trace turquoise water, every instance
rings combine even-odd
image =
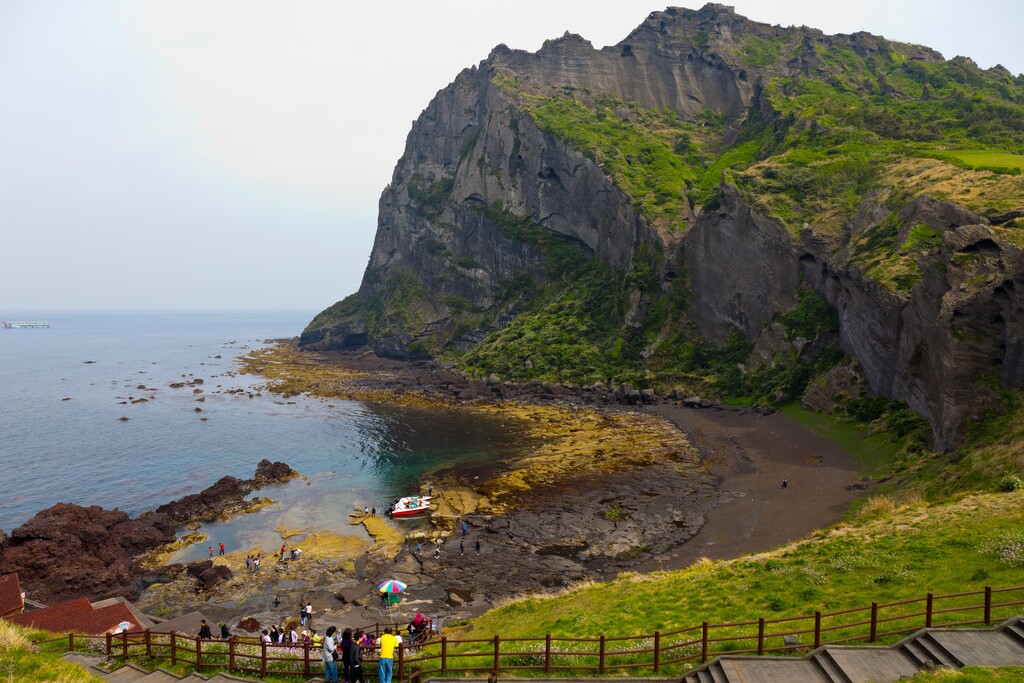
[[[356,402],[222,393],[231,388],[257,385],[263,378],[234,375],[236,357],[275,338],[295,336],[312,316],[308,313],[33,315],[53,322],[51,329],[0,331],[0,527],[8,532],[40,510],[60,501],[122,509],[133,515],[202,489],[226,474],[249,479],[262,458],[285,461],[306,477],[257,492],[281,502],[273,508],[203,528],[212,543],[224,542],[229,550],[280,546],[275,527],[360,533],[346,522],[352,506],[375,505],[380,511],[390,499],[412,493],[427,473],[442,467],[485,465],[521,452],[523,445],[515,432],[502,424],[500,417],[469,416],[454,410],[414,409]],[[202,394],[189,387],[173,389],[171,383],[203,378]],[[205,556],[206,546],[185,550],[178,559]]]

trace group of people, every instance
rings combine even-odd
[[[205,619],[202,619],[200,623],[200,628],[196,636],[204,640],[210,640],[213,636],[210,628]],[[231,633],[225,622],[220,625],[220,638],[225,640],[231,638]]]
[[[225,553],[225,546],[222,541],[219,545],[219,555],[224,557]],[[208,547],[209,558],[213,559],[214,555],[214,549],[213,545]]]
[[[304,644],[308,644],[312,647],[317,647],[320,643],[322,639],[318,636],[315,629],[302,629],[300,633],[293,625],[290,627],[273,625],[268,629],[263,629],[261,633],[261,641],[269,645],[300,646]]]
[[[303,552],[300,548],[296,547],[291,549],[290,554],[291,559],[298,559]],[[288,552],[287,544],[283,544],[279,551],[279,561],[285,560],[286,555]]]
[[[325,678],[328,683],[338,683],[341,679],[347,683],[366,683],[362,668],[363,649],[377,645],[371,635],[361,630],[354,631],[350,628],[343,629],[339,639],[336,626],[330,626],[323,641],[321,655],[325,670]],[[393,671],[393,663],[394,651],[399,642],[392,632],[389,626],[379,640],[380,653],[378,660],[378,683],[391,683]],[[342,678],[339,679],[338,661],[342,664]]]
[[[261,567],[261,554],[257,554],[255,555],[251,555],[246,557],[246,566],[248,571],[253,572],[259,571]]]

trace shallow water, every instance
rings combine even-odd
[[[375,505],[380,512],[390,499],[413,492],[425,474],[445,466],[492,464],[522,451],[520,437],[497,416],[468,415],[458,410],[413,408],[345,401],[222,393],[234,387],[250,387],[262,378],[233,375],[234,358],[270,339],[296,335],[312,315],[304,313],[246,313],[234,314],[32,315],[52,321],[51,329],[0,331],[0,528],[9,531],[39,511],[59,501],[121,509],[133,515],[204,488],[226,474],[249,479],[262,458],[285,461],[306,477],[255,493],[280,501],[280,505],[203,527],[213,545],[223,541],[229,550],[280,547],[276,527],[364,533],[346,522],[352,506]],[[190,559],[207,554],[206,544],[183,551],[177,559]],[[199,387],[169,388],[170,383],[202,378]]]

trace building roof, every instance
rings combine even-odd
[[[200,621],[205,620],[212,630],[216,630],[217,624],[198,612],[191,612],[170,620],[162,622],[156,628],[161,632],[167,633],[173,631],[180,634],[193,636],[197,634],[200,628]]]
[[[98,609],[119,603],[125,605],[134,617],[134,621],[144,629],[153,628],[156,622],[148,615],[141,612],[130,602],[123,597],[117,597],[91,602],[93,609]]]
[[[129,631],[142,630],[138,620],[123,602],[95,609],[85,597],[75,600],[24,613],[9,619],[19,625],[38,628],[58,633],[74,632],[95,635],[101,635],[119,630],[120,623],[126,622],[130,624]]]
[[[0,576],[0,617],[16,614],[22,611],[24,607],[24,601],[19,582],[17,573],[12,573]]]

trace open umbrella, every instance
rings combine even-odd
[[[391,593],[397,593],[401,592],[407,588],[407,584],[394,579],[389,579],[379,584],[378,589],[380,592]]]

